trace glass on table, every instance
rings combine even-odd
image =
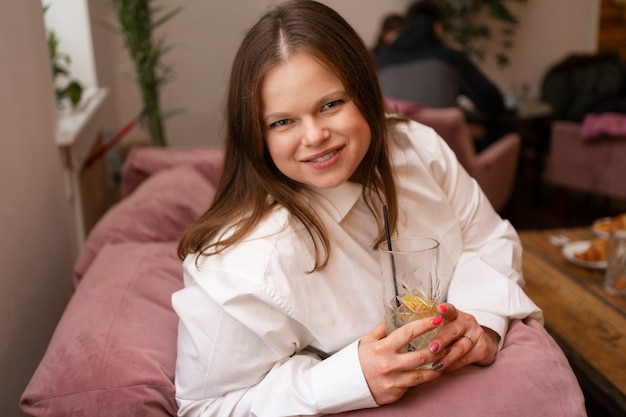
[[[604,287],[607,292],[613,295],[626,295],[626,230],[619,229],[611,231],[609,238],[607,256],[607,267],[605,275]]]

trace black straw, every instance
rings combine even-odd
[[[392,252],[392,247],[390,230],[389,226],[387,206],[383,204],[383,209],[384,223],[386,232],[387,240],[387,246],[390,253],[391,266],[392,270],[392,275],[394,284],[394,288],[396,303],[399,308],[399,302],[398,298],[399,296],[397,279],[396,274],[396,269],[394,256]]]

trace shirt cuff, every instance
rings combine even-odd
[[[372,396],[362,371],[358,355],[358,348],[359,342],[358,340],[324,360],[313,368],[312,378],[313,390],[320,412],[327,414],[338,413],[352,410],[377,407],[378,406]]]
[[[496,332],[500,337],[498,348],[498,352],[502,348],[506,334],[508,330],[509,320],[507,317],[504,317],[494,314],[476,311],[468,311],[468,313],[473,315],[476,319],[479,325],[486,327]]]

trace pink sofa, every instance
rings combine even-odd
[[[20,406],[27,415],[53,417],[143,417],[175,416],[177,412],[174,381],[178,319],[171,306],[171,294],[182,287],[182,265],[176,254],[177,241],[184,229],[208,207],[214,196],[215,184],[222,167],[222,151],[218,149],[179,150],[154,148],[138,148],[131,152],[124,165],[122,186],[127,196],[108,211],[90,233],[75,266],[74,277],[76,289],[61,318],[42,359],[21,397]],[[532,410],[556,410],[548,415],[575,415],[582,403],[559,397],[563,370],[568,370],[567,362],[554,342],[535,320],[514,321],[498,360],[503,365],[486,368],[468,367],[456,378],[449,380],[444,376],[437,381],[411,390],[402,400],[384,407],[344,413],[346,417],[386,417],[441,414],[443,396],[448,415],[481,416],[485,405],[497,414],[511,417],[543,414]],[[500,391],[491,389],[510,375],[508,361],[532,368],[532,380],[509,381]],[[528,398],[519,396],[519,389],[526,390],[528,385],[543,387],[532,395],[532,404],[528,404]],[[554,352],[555,361],[533,361],[547,351]],[[482,369],[483,377],[474,380],[471,374]],[[528,333],[542,333],[540,338],[528,338]],[[576,385],[573,374],[567,383]]]
[[[171,294],[182,287],[181,262],[176,255],[177,241],[184,229],[208,207],[215,193],[215,184],[221,170],[223,152],[219,149],[195,149],[179,150],[156,148],[139,148],[131,151],[125,163],[122,187],[127,196],[107,212],[91,231],[75,265],[74,278],[76,289],[59,322],[43,358],[22,395],[20,405],[24,412],[33,416],[134,416],[174,416],[177,410],[173,385],[176,350],[177,318],[171,307]]]

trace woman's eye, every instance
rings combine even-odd
[[[338,99],[340,100],[335,100],[330,102],[326,104],[322,107],[322,110],[327,110],[337,106],[344,102],[344,100]]]
[[[285,126],[289,123],[289,120],[287,119],[283,119],[272,123],[271,123],[269,127],[271,128],[275,128]]]

